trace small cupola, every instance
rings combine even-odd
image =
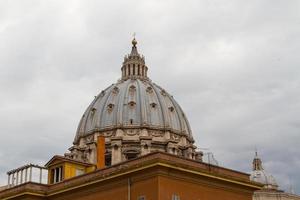
[[[132,43],[132,49],[130,54],[125,56],[124,59],[124,61],[121,69],[122,73],[122,79],[125,80],[129,79],[130,78],[134,78],[147,79],[147,73],[148,69],[146,65],[145,64],[145,60],[144,56],[143,56],[138,53],[137,46],[137,42],[135,38],[133,38]]]
[[[257,152],[255,152],[255,158],[253,160],[253,164],[252,162],[253,166],[253,171],[258,170],[263,170],[262,163],[261,159],[259,158]]]

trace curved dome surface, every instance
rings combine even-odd
[[[277,186],[277,184],[275,178],[271,175],[269,175],[269,174],[264,171],[266,170],[256,170],[252,172],[250,178],[253,181],[261,183],[268,187],[269,186]]]
[[[119,128],[143,128],[164,130],[187,136],[190,141],[193,141],[192,134],[187,118],[181,108],[171,95],[159,86],[147,79],[128,79],[126,80],[121,80],[117,83],[113,84],[98,95],[86,110],[79,124],[74,143],[78,143],[79,139],[95,132]]]

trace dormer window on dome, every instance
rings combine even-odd
[[[155,102],[151,102],[153,103],[150,103],[150,105],[152,108],[156,108],[157,104]]]
[[[149,93],[152,93],[153,91],[152,87],[147,87],[146,91]]]
[[[134,107],[136,103],[133,101],[131,101],[127,104],[132,108]]]
[[[114,106],[115,105],[111,103],[109,104],[108,104],[107,108],[108,112],[111,112],[113,110]]]
[[[119,92],[119,88],[118,87],[114,87],[113,89],[113,93],[116,94]]]
[[[170,106],[169,109],[172,113],[174,111],[174,107],[172,106]]]
[[[136,91],[136,87],[133,85],[132,84],[129,88],[129,91],[132,93]]]

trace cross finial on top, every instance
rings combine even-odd
[[[133,38],[132,43],[135,48],[137,43],[137,42],[135,38],[136,34],[135,31],[133,34]]]
[[[255,147],[255,156],[258,157],[257,147]]]

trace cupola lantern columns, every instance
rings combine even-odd
[[[130,78],[134,78],[134,77],[143,79],[147,78],[147,74],[148,68],[145,64],[145,58],[141,55],[138,53],[136,45],[137,45],[137,42],[135,38],[132,41],[132,49],[130,54],[124,57],[124,61],[121,69],[122,73],[122,79],[126,80]]]

